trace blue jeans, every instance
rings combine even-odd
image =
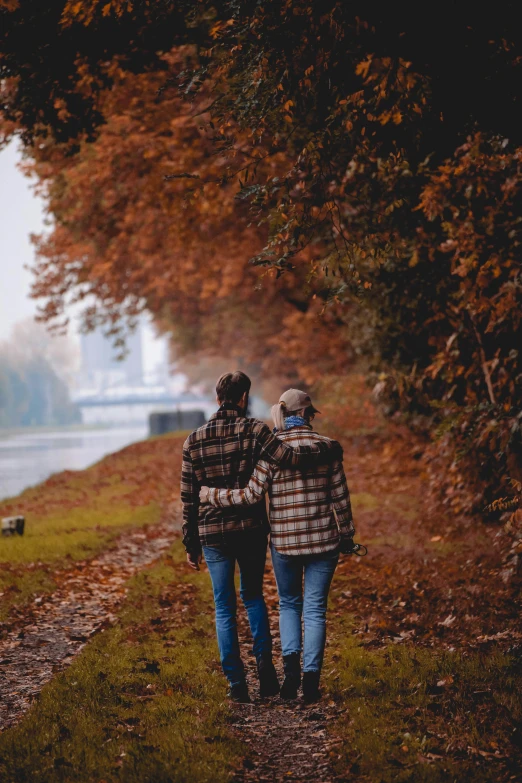
[[[239,566],[240,578],[240,594],[247,612],[253,639],[253,652],[258,662],[263,658],[271,658],[272,650],[272,643],[267,610],[263,595],[263,580],[267,548],[267,536],[264,531],[256,530],[236,533],[230,536],[226,543],[216,546],[203,546],[203,553],[211,576],[215,605],[216,629],[221,662],[224,673],[231,685],[238,684],[246,678],[240,652],[237,629],[237,601],[234,578],[236,560]]]
[[[286,555],[278,552],[272,544],[271,550],[273,565],[278,589],[280,612],[280,633],[283,656],[302,652],[302,632],[301,621],[304,616],[304,644],[303,667],[304,671],[320,671],[322,666],[326,637],[326,616],[328,593],[339,558],[338,550],[316,555]],[[304,578],[304,596],[303,593],[303,576]]]

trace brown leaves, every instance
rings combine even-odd
[[[121,17],[124,13],[131,14],[134,8],[133,3],[127,0],[91,0],[67,0],[62,15],[62,24],[66,26],[78,21],[85,26],[89,26],[98,15],[105,17],[112,15],[116,17]]]
[[[172,543],[173,530],[168,525],[144,532],[140,531],[124,535],[115,547],[91,562],[78,564],[73,568],[55,572],[57,588],[45,601],[26,606],[20,616],[9,624],[6,635],[0,642],[0,658],[3,668],[3,677],[0,683],[0,728],[12,724],[26,711],[45,683],[51,679],[55,670],[65,666],[94,633],[111,624],[114,618],[113,611],[125,596],[124,584],[133,573],[159,557]],[[160,662],[145,660],[143,670],[153,675],[160,672]],[[107,675],[99,671],[99,681],[103,682]],[[182,590],[180,601],[190,590]]]

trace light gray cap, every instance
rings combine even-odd
[[[279,403],[284,405],[288,411],[293,411],[311,407],[314,413],[321,413],[313,405],[309,394],[303,391],[295,389],[289,389],[280,396]]]

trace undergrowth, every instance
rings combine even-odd
[[[327,683],[331,697],[344,708],[334,730],[341,740],[335,765],[338,772],[358,779],[381,783],[448,783],[472,779],[477,783],[493,783],[501,779],[517,779],[517,757],[520,764],[520,727],[522,723],[522,668],[516,655],[493,650],[483,653],[462,653],[415,647],[411,645],[392,645],[376,650],[364,649],[352,635],[349,619],[337,618],[329,655]]]

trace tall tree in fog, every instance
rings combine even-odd
[[[65,337],[54,338],[40,325],[28,320],[14,326],[10,339],[0,345],[0,428],[49,425],[53,426],[70,424],[80,420],[79,411],[71,402],[66,380],[74,369],[75,348]]]

